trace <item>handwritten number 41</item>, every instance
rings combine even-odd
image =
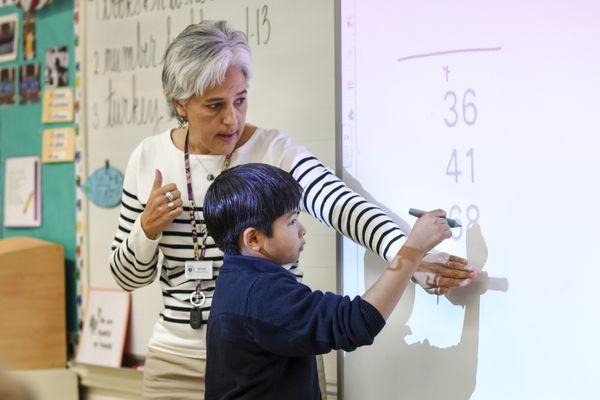
[[[455,183],[458,183],[459,177],[463,172],[459,166],[462,162],[462,158],[459,163],[459,154],[456,148],[452,150],[451,156],[447,165],[446,172],[446,176],[453,176],[455,180]],[[468,159],[468,163],[467,170],[471,169],[470,170],[470,182],[473,183],[475,182],[474,167],[474,151],[472,147],[470,150],[466,152],[466,156]]]

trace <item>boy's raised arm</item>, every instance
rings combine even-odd
[[[446,214],[442,209],[426,213],[418,219],[404,245],[390,264],[384,271],[378,279],[363,295],[363,299],[376,308],[384,319],[388,318],[401,297],[411,277],[425,254],[442,241],[452,235],[450,229],[445,218]]]

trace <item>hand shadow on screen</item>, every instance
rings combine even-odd
[[[442,348],[431,345],[427,339],[421,342],[408,344],[405,338],[411,334],[409,322],[413,309],[415,298],[415,290],[423,290],[410,284],[382,332],[375,340],[374,345],[353,353],[348,353],[344,367],[353,377],[358,371],[353,371],[357,365],[378,365],[368,380],[371,394],[376,393],[380,399],[396,399],[427,400],[438,398],[453,400],[469,399],[475,390],[478,360],[480,297],[489,290],[508,291],[508,283],[506,279],[490,278],[486,272],[481,271],[487,260],[487,247],[479,225],[475,224],[467,230],[466,237],[467,246],[466,255],[479,271],[478,277],[467,287],[453,290],[446,298],[456,306],[464,307],[464,319],[460,342],[453,346]],[[365,255],[365,287],[369,287],[377,278],[387,264],[374,254],[367,251]],[[369,389],[365,389],[363,396],[368,396]],[[437,329],[445,329],[440,324]]]

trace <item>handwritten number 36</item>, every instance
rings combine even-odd
[[[462,104],[462,117],[464,122],[469,126],[474,125],[477,119],[477,109],[474,102],[469,100],[468,97],[476,97],[475,91],[472,89],[468,89],[463,93]],[[445,125],[451,128],[457,125],[459,118],[459,114],[457,110],[457,94],[453,91],[448,91],[444,96],[445,101],[449,107],[449,114],[444,119]]]

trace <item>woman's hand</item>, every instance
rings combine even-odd
[[[407,238],[405,245],[422,251],[423,252],[428,252],[442,241],[452,236],[451,232],[446,219],[445,218],[446,214],[444,210],[438,209],[424,214],[417,220]]]
[[[147,237],[152,240],[156,239],[169,224],[178,216],[183,212],[183,202],[180,198],[181,194],[176,185],[172,183],[162,186],[162,175],[160,170],[155,170],[155,179],[153,183],[152,191],[149,197],[144,211],[141,215],[141,225],[144,232]]]
[[[476,275],[475,267],[468,265],[468,260],[446,253],[438,253],[434,254],[429,254],[424,257],[413,276],[412,280],[419,285],[430,294],[443,295],[449,293],[451,288],[468,286]]]

